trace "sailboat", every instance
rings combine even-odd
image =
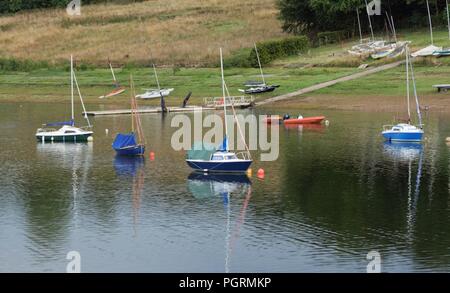
[[[240,92],[242,92],[246,94],[257,94],[269,92],[273,92],[275,89],[279,87],[279,85],[267,85],[265,79],[262,68],[259,55],[256,44],[255,42],[254,46],[261,75],[262,82],[258,81],[249,81],[244,84],[248,88],[246,89],[239,89]]]
[[[113,69],[112,66],[111,62],[109,60],[109,66],[112,74],[114,85],[113,83],[114,89],[114,90],[107,94],[99,97],[101,99],[110,97],[118,95],[126,91],[125,87],[121,86],[117,80]]]
[[[134,83],[132,78],[130,75],[131,99],[131,112],[132,128],[132,132],[127,134],[118,134],[115,139],[112,145],[113,149],[116,151],[117,155],[126,156],[140,156],[144,155],[145,151],[145,142],[141,122],[139,114],[137,109],[137,105],[134,88]]]
[[[430,45],[411,54],[413,58],[414,57],[422,57],[431,56],[437,52],[441,51],[444,49],[442,47],[438,47],[434,45],[433,31],[431,15],[430,11],[429,2],[430,1],[426,0],[427,9],[429,22],[430,32],[430,37],[431,43]]]
[[[227,103],[226,86],[224,77],[222,50],[220,48],[221,68],[222,88],[224,104],[225,136],[222,144],[218,147],[205,146],[203,143],[195,144],[192,150],[187,153],[186,163],[195,170],[205,172],[246,172],[252,163],[251,156],[247,146],[247,151],[236,154],[237,153],[230,152],[228,142],[228,129],[226,121],[227,119]],[[234,115],[238,128],[239,125],[235,115]],[[242,140],[246,140],[243,136]],[[232,108],[234,112],[233,105]]]
[[[153,69],[157,85],[157,89],[146,89],[146,93],[135,96],[138,98],[145,99],[154,99],[169,96],[172,91],[175,89],[171,88],[167,89],[163,88],[160,87],[160,85],[155,65],[153,63]]]
[[[419,101],[417,93],[415,80],[414,75],[413,66],[410,60],[409,53],[409,47],[406,47],[406,69],[407,99],[408,123],[402,123],[395,125],[386,125],[383,127],[384,131],[382,133],[383,137],[388,141],[409,141],[420,142],[422,139],[424,133],[423,129],[422,119]],[[413,89],[416,103],[416,108],[419,122],[418,126],[411,125],[410,98],[410,77],[409,75],[410,71],[413,85]]]
[[[87,115],[84,116],[87,121],[88,126],[80,128],[75,127],[74,110],[74,84],[76,86],[83,109],[84,113],[86,113],[85,107],[79,87],[75,74],[73,66],[73,56],[71,56],[71,121],[48,123],[43,125],[43,127],[38,129],[35,135],[38,141],[45,142],[86,142],[88,138],[92,136],[93,132],[91,129],[92,127],[89,120]],[[58,129],[50,128],[51,127],[58,127],[60,126],[62,127]]]

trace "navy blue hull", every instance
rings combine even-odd
[[[417,142],[421,141],[423,136],[423,132],[384,132],[383,134],[384,138],[388,141],[402,141],[406,142],[410,141]]]
[[[198,161],[186,160],[187,163],[192,169],[205,172],[246,172],[249,168],[252,162],[251,160],[244,160],[228,162],[224,161],[215,162],[213,161]]]
[[[140,156],[144,155],[145,151],[145,146],[141,145],[137,145],[137,146],[130,147],[118,149],[115,149],[117,155],[122,156]]]

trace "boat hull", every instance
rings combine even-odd
[[[313,117],[298,119],[290,119],[284,120],[284,124],[319,124],[326,118],[323,116],[319,116],[317,117]]]
[[[198,171],[207,172],[212,172],[235,173],[242,173],[247,171],[252,163],[252,160],[239,160],[226,162],[222,161],[218,162],[211,161],[191,160],[186,160],[187,164],[193,169]]]
[[[92,133],[86,133],[86,134],[66,135],[47,135],[49,134],[41,135],[37,134],[36,137],[38,141],[43,142],[87,142],[88,138],[92,136]]]
[[[384,138],[388,141],[393,141],[414,142],[418,142],[422,141],[423,135],[423,131],[411,132],[402,132],[384,131],[382,134]]]
[[[136,145],[138,146],[125,147],[127,148],[113,149],[115,150],[117,155],[122,156],[143,156],[145,152],[145,146],[141,145]]]

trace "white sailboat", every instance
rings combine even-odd
[[[43,127],[38,129],[36,133],[36,137],[38,141],[47,142],[85,142],[91,137],[93,133],[91,124],[87,115],[84,116],[87,121],[88,126],[82,127],[75,127],[74,110],[74,85],[76,85],[77,90],[81,103],[84,113],[86,113],[86,110],[73,67],[73,56],[71,56],[71,121],[50,123],[44,124]],[[62,127],[58,129],[50,128],[51,127],[56,127],[60,126]]]
[[[153,63],[153,69],[157,85],[157,89],[146,89],[145,93],[136,96],[136,98],[147,99],[154,99],[169,96],[172,91],[174,91],[174,88],[170,88],[166,89],[167,88],[161,88],[160,85],[155,65]]]
[[[429,21],[430,33],[430,37],[431,43],[430,45],[411,54],[412,57],[422,57],[431,56],[437,51],[442,51],[443,47],[438,47],[434,45],[433,29],[432,24],[430,9],[428,0],[426,0],[428,16]]]

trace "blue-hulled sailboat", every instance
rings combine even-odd
[[[386,125],[382,128],[384,129],[382,133],[383,137],[388,141],[398,141],[415,142],[421,142],[424,134],[422,121],[422,117],[420,108],[419,99],[417,93],[416,85],[414,75],[413,66],[410,60],[409,51],[408,45],[405,52],[406,56],[407,99],[408,123],[401,123],[394,125]],[[410,97],[410,78],[409,74],[411,71],[411,77],[415,99],[419,125],[417,126],[411,124]]]
[[[93,132],[91,129],[92,127],[89,120],[87,115],[85,113],[85,118],[87,121],[88,125],[84,127],[75,127],[74,110],[74,85],[76,85],[77,89],[84,112],[86,113],[85,107],[79,87],[75,74],[73,66],[73,56],[71,56],[71,120],[62,122],[48,123],[43,125],[43,127],[38,129],[35,135],[37,140],[43,142],[86,142],[92,136]],[[54,127],[61,127],[58,129],[52,128]]]
[[[239,153],[230,152],[229,148],[228,139],[227,114],[227,103],[226,86],[224,77],[222,50],[220,48],[221,68],[222,88],[224,100],[225,137],[222,143],[219,147],[208,147],[201,143],[196,145],[195,143],[193,148],[194,149],[188,152],[186,160],[187,164],[196,171],[209,172],[223,172],[242,173],[247,171],[252,163],[251,156],[249,150]]]
[[[134,83],[131,76],[130,78],[131,94],[131,108],[132,132],[125,134],[118,134],[115,139],[112,145],[113,149],[116,151],[117,155],[124,156],[140,156],[144,155],[145,151],[145,141],[142,128],[140,117],[138,111],[137,103],[135,95],[134,87]]]

